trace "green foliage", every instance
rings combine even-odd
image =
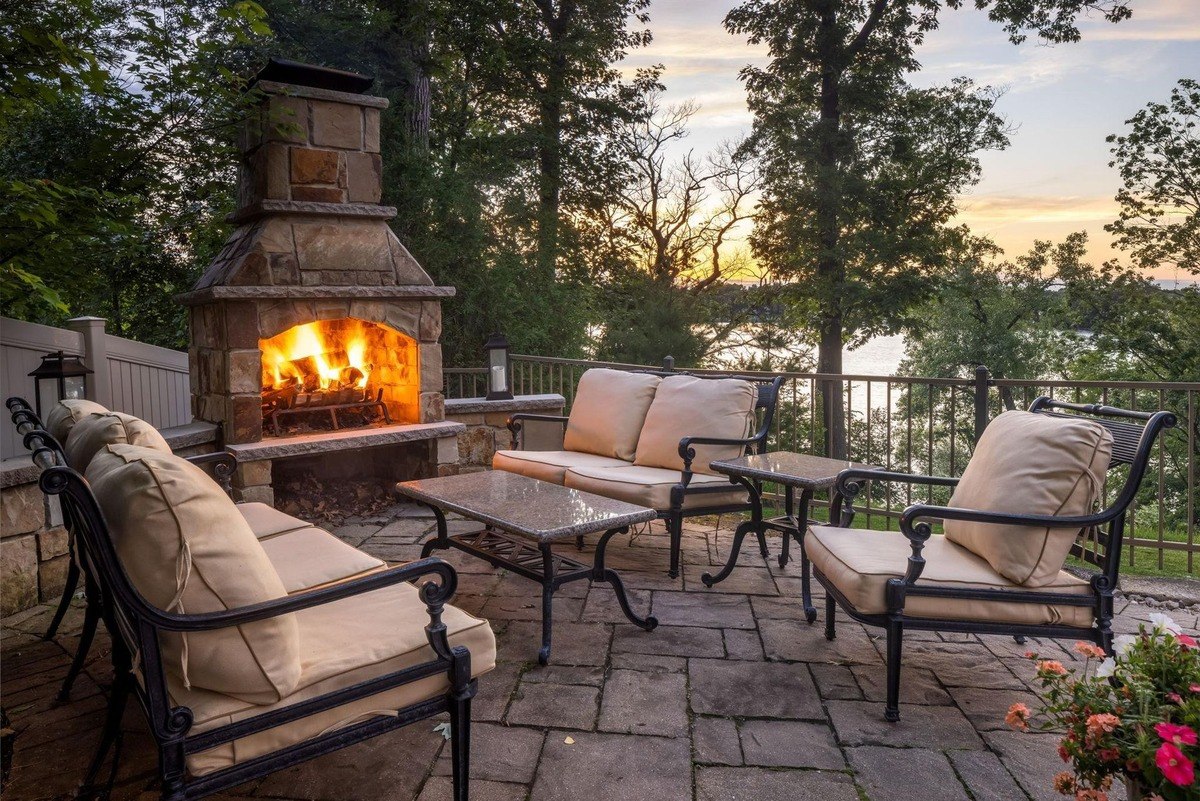
[[[1200,136],[1196,127],[1200,121],[1200,83],[1191,79],[1181,79],[1172,91],[1169,103],[1151,102],[1128,121],[1129,131],[1122,135],[1110,135],[1106,140],[1114,145],[1112,166],[1118,169],[1123,185],[1116,197],[1121,207],[1119,218],[1105,228],[1117,236],[1117,246],[1129,251],[1137,266],[1152,269],[1170,264],[1200,276]]]

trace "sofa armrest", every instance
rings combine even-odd
[[[524,422],[533,422],[556,423],[561,424],[564,434],[569,417],[564,415],[553,415],[529,413],[515,413],[507,419],[506,426],[511,434],[512,450],[525,450],[524,441],[521,435],[524,430]]]
[[[960,478],[922,475],[867,468],[847,468],[839,473],[835,485],[830,510],[830,520],[842,527],[847,527],[851,524],[854,513],[852,502],[861,492],[866,481],[891,482],[937,486],[956,486]]]
[[[183,458],[190,463],[207,467],[212,473],[214,478],[227,494],[232,495],[232,476],[236,471],[238,464],[235,454],[225,451],[196,455]]]
[[[745,438],[727,438],[696,436],[688,436],[681,438],[678,449],[679,454],[685,464],[682,471],[683,477],[682,483],[686,486],[689,482],[693,473],[691,466],[696,456],[695,445],[736,445],[747,446],[760,442],[761,438],[757,436]]]

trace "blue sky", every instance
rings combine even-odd
[[[1134,19],[1114,26],[1097,17],[1082,20],[1083,42],[1050,47],[1031,40],[1020,46],[1010,45],[1001,28],[973,9],[943,12],[941,28],[929,36],[919,55],[924,70],[912,79],[919,85],[939,84],[961,75],[1006,90],[997,109],[1015,129],[1009,150],[982,155],[983,180],[960,201],[961,217],[975,232],[992,236],[1011,256],[1027,249],[1036,238],[1058,240],[1074,230],[1089,232],[1092,258],[1099,261],[1114,255],[1103,226],[1117,215],[1113,197],[1120,182],[1109,161],[1106,135],[1123,131],[1123,123],[1149,100],[1166,100],[1177,78],[1200,78],[1200,0],[1133,0]],[[737,73],[744,64],[764,61],[765,51],[724,32],[720,22],[733,3],[728,0],[652,0],[650,11],[654,43],[626,60],[629,67],[660,63],[665,66],[666,102],[694,100],[702,106],[685,146],[704,152],[747,131],[751,121]]]

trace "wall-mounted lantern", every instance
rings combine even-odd
[[[62,350],[42,356],[42,363],[28,375],[35,379],[35,396],[36,410],[39,417],[43,417],[58,401],[68,399],[85,399],[87,395],[87,376],[93,372],[83,364],[80,357],[75,355],[66,355]]]
[[[509,400],[513,399],[510,382],[509,342],[502,333],[497,332],[492,334],[485,343],[485,348],[488,370],[487,400]]]

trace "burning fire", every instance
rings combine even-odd
[[[262,383],[264,390],[292,387],[308,392],[366,388],[373,365],[367,361],[367,324],[357,320],[340,321],[338,333],[334,334],[321,321],[298,326],[261,343],[263,371]]]

